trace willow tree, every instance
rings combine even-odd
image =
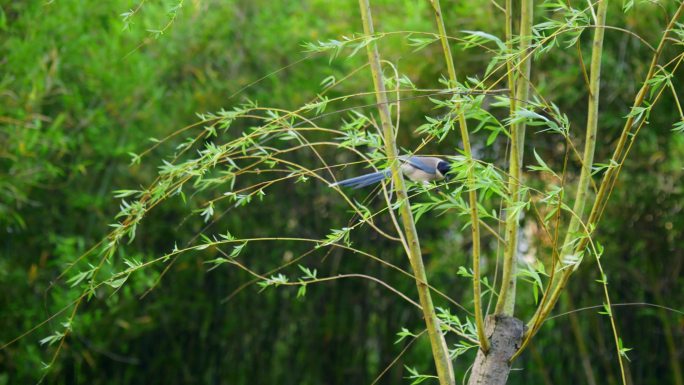
[[[102,291],[121,289],[135,272],[157,265],[166,268],[185,255],[202,256],[208,249],[221,256],[205,261],[212,268],[225,265],[247,271],[261,288],[296,286],[303,297],[309,285],[347,278],[372,280],[417,309],[414,316],[423,318],[438,381],[443,385],[455,385],[454,362],[468,350],[478,350],[469,379],[469,384],[505,384],[515,359],[528,347],[572,280],[572,275],[582,263],[592,259],[601,273],[606,314],[610,323],[623,383],[628,383],[623,364],[628,349],[622,344],[611,305],[607,274],[600,265],[603,249],[597,235],[604,211],[634,142],[663,94],[675,90],[671,79],[684,57],[662,58],[666,47],[682,43],[684,30],[679,22],[684,3],[677,6],[653,51],[649,68],[640,81],[632,106],[625,107],[626,117],[609,159],[595,159],[599,122],[603,43],[606,30],[626,32],[622,27],[606,25],[609,0],[585,3],[576,9],[564,1],[542,3],[545,14],[536,16],[534,0],[521,0],[515,9],[511,0],[499,7],[505,21],[503,36],[494,31],[474,31],[445,19],[439,0],[429,0],[436,25],[436,32],[376,32],[370,0],[359,0],[362,34],[305,45],[313,53],[367,53],[367,64],[345,77],[325,79],[321,92],[301,107],[290,110],[247,103],[202,116],[197,123],[171,135],[167,140],[195,127],[200,132],[181,143],[160,168],[156,179],[144,188],[117,191],[117,197],[124,200],[110,235],[76,261],[57,278],[83,290],[63,311],[68,314],[62,328],[43,340],[56,346],[52,361],[56,359],[82,303]],[[192,200],[197,192],[216,194],[193,213],[211,224],[218,218],[217,207],[236,209],[258,203],[273,185],[298,182],[328,185],[339,177],[343,168],[353,164],[389,171],[390,176],[371,195],[383,201],[377,206],[366,205],[339,186],[326,190],[353,213],[348,226],[334,229],[325,237],[253,237],[227,231],[215,233],[207,226],[192,242],[149,260],[117,260],[116,253],[125,239],[133,239],[141,222],[151,210],[173,197]],[[470,266],[451,266],[447,274],[467,276],[472,281],[472,306],[458,303],[428,281],[416,222],[418,218],[447,211],[458,212],[470,234]],[[571,128],[569,117],[535,88],[534,59],[577,44],[582,33],[592,33],[590,64],[578,63],[578,76],[584,76],[587,96],[586,125]],[[400,36],[417,50],[440,44],[446,71],[440,89],[418,87],[391,62],[381,59],[379,47],[389,36]],[[327,248],[361,256],[410,278],[415,284],[418,300],[377,278],[361,273],[323,276],[303,263],[309,253]],[[452,149],[450,178],[442,184],[408,184],[400,172],[398,142],[400,136],[415,141],[408,153],[417,154],[432,143],[448,140],[460,144]],[[278,243],[286,241],[307,244],[311,250],[263,274],[239,259],[248,244],[258,242]],[[430,98],[445,114],[428,117],[420,127],[399,127],[398,113],[410,94]],[[410,270],[404,270],[370,251],[354,246],[354,237],[368,237],[368,231],[397,244],[409,262]],[[452,48],[454,44],[488,54],[491,61],[477,74],[460,73]],[[563,145],[562,159],[546,160],[525,140],[527,127]],[[519,244],[523,222],[538,225],[542,252],[532,261],[522,260]],[[373,90],[334,97],[327,96],[351,77],[365,74]],[[483,238],[496,243],[494,277],[482,277]],[[516,304],[523,295],[534,299],[535,311],[528,321],[516,316]],[[334,128],[317,124],[321,117],[349,111]],[[478,148],[497,147],[500,159],[489,162],[478,157]],[[453,303],[462,314],[434,307],[435,298]],[[336,164],[325,158],[330,153],[343,153],[355,160]],[[374,96],[373,104],[360,108],[349,101]],[[303,163],[290,155],[305,152],[317,165]],[[491,132],[482,143],[472,141],[474,132],[484,130]],[[408,375],[417,382],[434,376],[410,370]],[[518,283],[521,278],[532,282],[531,289],[521,293]],[[402,330],[400,337],[418,339],[423,334]],[[132,155],[134,164],[143,161],[145,153]],[[244,184],[254,175],[267,176],[256,182]],[[245,128],[235,133],[236,122],[247,122]],[[382,228],[381,218],[392,224],[390,230]],[[457,338],[460,342],[450,347],[446,338]],[[493,311],[482,303],[495,300]],[[289,268],[300,262],[299,270]]]

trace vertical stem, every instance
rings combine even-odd
[[[512,125],[511,130],[511,147],[509,163],[509,179],[508,186],[510,197],[506,211],[506,247],[504,251],[504,257],[501,289],[495,310],[497,314],[513,315],[514,311],[516,291],[516,262],[518,241],[519,219],[519,214],[515,212],[521,200],[520,191],[525,132],[525,125],[523,121]],[[529,53],[532,34],[534,0],[522,0],[521,9],[520,42],[520,50],[523,60],[520,64],[520,75],[514,85],[510,85],[512,72],[509,67],[509,87],[516,87],[515,101],[511,103],[511,114],[515,114],[515,109],[518,102],[523,108],[529,97],[529,79],[531,71],[531,57]],[[507,9],[507,16],[511,14],[512,9]],[[511,5],[507,2],[507,6]]]
[[[608,5],[608,0],[601,0],[598,6],[597,24],[594,34],[590,71],[589,90],[588,112],[584,151],[580,176],[573,209],[574,214],[571,218],[560,255],[561,263],[574,252],[582,250],[571,242],[579,228],[583,215],[585,204],[588,199],[587,195],[590,182],[595,148],[598,119],[599,97],[602,52],[605,22]],[[535,334],[543,321],[555,305],[570,275],[574,269],[570,266],[560,266],[564,269],[560,275],[555,275],[553,280],[548,284],[552,286],[550,298],[546,301],[543,297],[534,315],[528,324],[528,336],[523,344],[523,348],[531,336]]]
[[[512,0],[506,0],[505,5],[505,36],[506,40],[507,54],[512,54],[513,50],[513,38],[512,34],[513,22],[513,9]],[[515,64],[514,60],[507,60],[506,64],[507,68],[507,73],[509,93],[510,103],[510,112],[511,116],[515,112],[517,104],[515,96],[516,90],[515,83],[515,76],[514,72]]]
[[[609,361],[611,355],[609,352],[604,335],[604,331],[601,329],[599,320],[595,317],[592,323],[593,330],[595,330],[596,344],[595,348],[597,351],[600,362],[603,367],[603,374],[607,373],[607,379],[603,381],[608,385],[617,385],[617,380],[612,369],[612,366]]]
[[[564,270],[558,282],[551,282],[552,288],[549,299],[542,298],[541,303],[532,319],[528,323],[528,329],[525,340],[519,352],[525,347],[529,340],[536,332],[543,321],[554,307],[573,270],[572,267]],[[650,88],[650,82],[655,72],[657,64],[666,42],[675,24],[684,12],[684,3],[681,3],[674,14],[665,30],[651,62],[648,72],[641,88],[637,94],[632,109],[636,108],[641,106]],[[608,193],[614,184],[618,167],[609,167],[602,179],[587,222],[587,228],[592,229],[598,224]],[[635,117],[631,115],[627,118],[610,163],[616,163],[624,160],[624,149],[635,121]],[[590,238],[586,236],[580,240],[579,244],[574,248],[574,252],[580,252],[585,248]],[[596,33],[604,29],[597,26]],[[569,254],[561,254],[562,259]],[[594,95],[598,96],[598,90]],[[592,65],[594,60],[592,56]]]
[[[623,359],[623,355],[621,351],[620,340],[613,311],[612,304],[609,296],[607,279],[600,260],[600,256],[597,255],[596,259],[597,265],[602,278],[601,278],[605,300],[605,307],[609,310],[607,311],[614,339],[621,376],[623,385],[632,384],[632,381],[627,380],[628,369]]]
[[[653,77],[657,67],[657,63],[668,39],[671,32],[684,11],[684,2],[682,2],[674,14],[663,34],[652,60],[645,80],[635,99],[632,109],[640,107],[649,91],[651,86],[650,81]],[[598,193],[588,219],[588,224],[595,225],[599,221],[609,193],[616,180],[620,167],[609,167],[604,175],[600,185]],[[635,116],[630,114],[626,122],[613,155],[610,163],[617,162],[621,163],[626,155],[624,148],[631,133],[631,129],[635,122]],[[579,246],[584,247],[589,240],[583,239]]]
[[[395,133],[392,126],[388,100],[383,80],[379,54],[375,41],[366,46],[373,79],[384,138],[386,152],[390,163],[393,184],[396,190],[400,214],[409,249],[408,257],[414,273],[421,306],[430,340],[437,373],[441,385],[451,385],[455,384],[453,369],[444,337],[441,331],[429,290],[418,237],[403,177],[397,161],[397,153]],[[374,33],[373,24],[369,0],[359,0],[365,36],[371,37]]]
[[[599,3],[597,18],[598,24],[594,34],[590,74],[588,113],[584,152],[580,177],[573,209],[574,214],[571,218],[561,251],[560,258],[561,262],[575,250],[571,242],[578,229],[582,218],[591,175],[596,138],[599,101],[600,74],[604,29],[608,0],[604,0]],[[540,322],[556,303],[565,283],[573,268],[567,266],[559,279],[555,279],[549,284],[553,286],[551,297],[547,303],[542,301],[529,325],[532,333],[538,327]]]
[[[474,310],[476,321],[476,326],[481,349],[486,353],[489,349],[489,342],[485,334],[485,330],[481,300],[480,263],[480,240],[479,219],[477,203],[477,192],[475,188],[474,165],[470,143],[468,129],[464,112],[461,107],[461,102],[456,102],[455,111],[458,115],[458,121],[464,148],[464,152],[469,164],[467,178],[467,188],[468,186],[471,225],[473,246],[473,280],[474,302]],[[434,11],[447,67],[451,86],[456,88],[457,82],[457,77],[443,19],[439,0],[430,0]]]

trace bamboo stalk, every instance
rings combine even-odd
[[[511,211],[518,206],[521,199],[520,192],[520,184],[522,176],[522,167],[524,147],[525,127],[524,121],[513,124],[511,131],[511,147],[509,165],[509,177],[508,186],[510,193],[510,199],[507,206],[506,229],[506,246],[504,252],[504,258],[501,288],[494,313],[512,316],[514,312],[516,292],[516,258],[517,254],[519,223],[519,215],[512,215]],[[520,51],[525,55],[520,64],[520,75],[515,83],[516,91],[515,102],[511,106],[511,114],[515,113],[516,104],[520,103],[523,108],[529,97],[529,81],[531,70],[531,56],[529,52],[532,35],[533,15],[534,7],[533,0],[522,0],[521,9],[520,44]],[[508,18],[513,9],[507,9]],[[509,69],[509,84],[511,74]],[[511,29],[507,25],[507,30]],[[507,7],[511,4],[507,3]]]
[[[485,334],[485,330],[481,298],[480,247],[480,240],[479,219],[477,203],[477,192],[474,187],[475,181],[473,170],[474,166],[469,138],[469,134],[464,112],[462,111],[460,103],[456,103],[455,109],[458,115],[458,119],[465,155],[470,163],[468,169],[467,179],[473,247],[473,273],[474,311],[476,320],[476,327],[481,349],[486,353],[489,349],[489,341]],[[451,86],[455,87],[457,83],[457,78],[452,56],[443,19],[439,0],[430,0],[434,11],[449,76]]]
[[[386,151],[390,164],[393,182],[399,204],[399,210],[407,242],[409,246],[408,257],[414,273],[421,306],[431,344],[432,351],[438,377],[441,385],[455,385],[455,380],[452,365],[445,339],[441,331],[427,282],[427,278],[420,248],[419,240],[404,181],[398,162],[395,133],[392,126],[388,100],[383,80],[379,53],[375,41],[366,46],[370,67],[375,88]],[[360,7],[365,35],[369,37],[374,34],[374,30],[369,0],[359,0]]]

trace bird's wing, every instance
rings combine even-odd
[[[399,159],[422,171],[429,174],[436,174],[436,167],[429,165],[419,157],[415,156],[400,156]]]

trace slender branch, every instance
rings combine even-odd
[[[601,63],[604,32],[604,28],[596,28],[594,35],[590,68],[589,96],[587,124],[582,166],[573,211],[576,214],[571,217],[565,239],[561,249],[560,259],[561,263],[576,250],[573,246],[572,240],[576,235],[581,223],[591,177],[598,122],[599,94]],[[549,285],[554,288],[551,291],[551,297],[547,303],[544,297],[528,325],[527,339],[523,343],[523,347],[540,326],[543,319],[547,316],[557,301],[565,282],[574,269],[566,266],[560,278],[552,280]],[[608,6],[608,0],[604,0],[599,3],[597,19],[601,25],[605,24],[605,20]]]
[[[512,316],[514,312],[516,289],[516,261],[518,241],[519,215],[517,211],[521,200],[520,187],[522,171],[525,131],[525,122],[516,122],[511,129],[511,147],[509,165],[509,180],[508,184],[510,196],[506,211],[506,228],[505,232],[507,244],[504,251],[503,270],[500,294],[495,309],[495,313]],[[531,46],[534,3],[533,0],[523,0],[521,6],[520,47],[520,52],[529,53]],[[530,89],[531,55],[526,55],[519,64],[520,70],[520,75],[515,83],[516,91],[515,100],[523,105],[527,104]],[[515,114],[516,105],[511,103],[511,115]]]
[[[505,7],[505,33],[507,54],[511,54],[513,51],[513,38],[512,34],[513,20],[513,9],[512,0],[506,0]],[[516,111],[516,94],[514,68],[514,60],[512,59],[506,61],[507,69],[508,84],[510,104],[510,111],[511,115]]]
[[[481,349],[486,353],[489,349],[489,341],[485,334],[483,313],[481,300],[480,263],[480,240],[479,219],[477,203],[477,192],[475,188],[474,166],[469,138],[469,134],[464,112],[461,107],[461,103],[457,101],[455,107],[455,111],[457,114],[465,155],[470,163],[467,176],[467,183],[469,198],[470,213],[473,248],[473,274],[474,310],[476,321],[476,327]],[[449,44],[440,5],[439,0],[430,0],[434,11],[444,54],[450,81],[450,86],[455,88],[457,84],[457,77]]]
[[[377,45],[372,41],[367,47],[367,52],[376,93],[376,98],[379,105],[379,112],[384,138],[386,153],[390,163],[392,178],[399,204],[399,210],[409,250],[408,257],[414,273],[420,301],[430,340],[437,373],[441,385],[455,385],[455,380],[446,342],[440,328],[438,320],[427,283],[427,279],[415,223],[408,198],[403,176],[400,170],[397,155],[396,140],[391,120]],[[369,0],[359,0],[365,36],[372,36],[374,30]]]
[[[581,223],[582,210],[574,210],[574,215],[570,223],[575,222],[583,227],[584,236],[574,246],[569,242],[567,237],[561,255],[568,256],[568,251],[573,251],[575,255],[579,255],[589,243],[597,256],[597,263],[604,281],[604,294],[606,298],[606,306],[611,307],[604,275],[591,236],[596,226],[600,220],[608,198],[617,180],[621,167],[634,140],[632,137],[628,146],[627,141],[632,134],[632,129],[636,124],[635,114],[629,114],[610,163],[617,165],[608,168],[601,182],[588,219],[586,225]],[[576,266],[566,268],[558,281],[554,280],[549,284],[553,288],[548,302],[543,298],[535,314],[528,324],[528,330],[521,347],[512,359],[517,357],[527,345],[556,304]],[[644,101],[650,89],[650,81],[656,73],[657,63],[668,39],[668,35],[684,10],[684,3],[681,3],[668,25],[654,54],[645,80],[635,99],[632,109],[640,107]],[[617,330],[612,312],[609,312],[610,320],[619,360],[623,385],[627,383],[626,372],[622,358]],[[581,177],[585,173],[585,169],[591,170],[591,163],[584,161]],[[605,21],[605,11],[601,12],[603,2],[599,7],[599,16],[603,24]],[[598,105],[598,88],[596,88],[596,94],[590,94],[590,106],[593,97]],[[594,69],[594,59],[592,55],[592,84]],[[637,128],[637,133],[644,121],[642,120]],[[597,28],[596,33],[597,34],[604,28]],[[590,107],[588,122],[592,111]],[[569,229],[568,236],[572,233]],[[606,4],[603,8],[607,8]]]
[[[425,334],[426,330],[423,330],[413,338],[409,341],[399,354],[391,361],[375,379],[370,385],[374,385],[378,383],[383,376],[397,363],[413,344],[416,341],[423,335]]]
[[[573,268],[567,268],[557,282],[553,286],[549,300],[543,298],[535,314],[528,324],[528,329],[526,339],[523,343],[522,350],[528,341],[536,332],[545,318],[547,318],[553,308],[573,271]],[[642,87],[637,94],[632,110],[642,105],[650,87],[650,81],[655,73],[657,63],[664,48],[668,35],[684,10],[684,2],[678,8],[667,27],[653,57],[647,74]],[[608,193],[616,181],[616,174],[619,167],[609,167],[604,175],[587,222],[588,229],[592,230],[598,224]],[[635,123],[635,116],[631,114],[626,121],[617,145],[611,158],[611,163],[623,160],[623,153],[632,129]],[[574,249],[576,253],[582,251],[590,241],[591,234],[587,234],[578,243]],[[583,170],[592,168],[590,164],[583,162]],[[597,27],[596,31],[597,35],[602,29]],[[570,254],[561,254],[566,256]]]
[[[625,365],[624,362],[621,342],[618,333],[615,317],[612,311],[612,304],[609,295],[607,277],[602,266],[598,252],[594,249],[594,253],[596,256],[596,260],[597,266],[601,275],[601,283],[603,288],[606,306],[609,311],[607,312],[610,322],[616,350],[623,385],[627,385],[628,384]],[[592,249],[595,246],[592,242]]]

